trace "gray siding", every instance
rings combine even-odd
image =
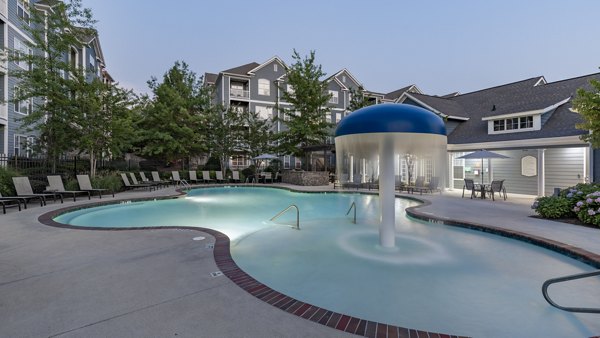
[[[521,175],[521,159],[525,156],[534,156],[537,160],[537,150],[514,150],[510,151],[495,151],[495,152],[511,157],[507,159],[493,159],[492,162],[493,180],[505,179],[504,183],[506,187],[507,193],[511,193],[533,195],[537,195],[537,183],[538,177],[536,176],[529,177]]]
[[[256,71],[254,76],[250,79],[250,97],[254,100],[275,102],[277,98],[278,90],[276,83],[276,80],[280,77],[285,74],[285,70],[283,66],[276,61],[273,61]],[[265,79],[269,81],[270,85],[270,92],[268,96],[258,94],[258,83],[259,79]],[[277,64],[277,71],[274,70],[274,64]]]
[[[588,148],[553,148],[545,150],[545,196],[552,195],[554,187],[565,188],[584,182],[584,153]]]
[[[450,135],[454,130],[461,122],[454,120],[448,120],[445,122],[446,130],[446,135]]]

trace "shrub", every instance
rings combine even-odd
[[[588,224],[592,224],[600,226],[600,191],[596,191],[585,195],[585,198],[577,202],[573,209],[579,219],[583,222]]]
[[[12,177],[20,176],[19,173],[9,168],[0,167],[0,193],[4,196],[14,196],[16,193],[12,179]]]
[[[104,189],[108,189],[116,192],[121,190],[123,186],[122,180],[120,176],[112,175],[108,175],[106,176],[99,176],[92,178],[92,186],[95,188]]]
[[[533,207],[537,213],[541,216],[545,218],[563,218],[568,217],[573,215],[572,211],[571,202],[570,200],[564,197],[558,196],[551,196],[547,197],[543,197],[537,198],[535,203]]]
[[[255,175],[254,174],[256,170],[256,167],[254,165],[250,165],[250,166],[242,170],[241,172],[244,177],[247,177],[251,175]]]

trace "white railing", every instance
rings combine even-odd
[[[6,0],[0,0],[0,15],[5,16],[3,17],[8,18],[8,1]]]
[[[1,105],[0,103],[0,119],[7,120],[8,114],[8,106],[6,103],[2,103]]]
[[[234,97],[249,98],[249,91],[240,89],[230,88],[230,97]]]

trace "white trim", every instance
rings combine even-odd
[[[564,137],[546,138],[512,140],[510,141],[486,142],[463,144],[447,144],[447,151],[468,151],[484,149],[496,149],[517,148],[515,149],[530,148],[548,147],[557,146],[588,146],[588,144],[579,139],[579,136],[568,136]]]
[[[256,67],[248,72],[248,74],[255,75],[255,72],[263,68],[269,64],[274,61],[276,61],[280,64],[281,64],[284,70],[288,68],[284,62],[277,56],[273,56],[273,57]]]
[[[545,80],[544,76],[541,76],[538,81],[534,84],[534,88],[535,87],[539,85],[543,85],[547,84],[546,80]]]
[[[332,76],[333,77],[338,78],[336,77],[340,75],[344,72],[348,75],[351,80],[359,87],[360,87],[364,88],[363,84],[357,80],[358,79],[345,68],[343,68],[343,69],[339,71]]]
[[[250,79],[253,77],[249,75],[237,74],[231,73],[221,72],[221,74],[226,75],[229,77],[240,77],[244,79]]]
[[[5,24],[6,24],[22,37],[32,44],[34,44],[34,41],[19,28],[9,21],[5,22]]]
[[[341,90],[348,90],[348,86],[347,88],[342,82],[337,79],[337,77],[333,77],[329,79],[328,78],[327,82],[330,83],[333,81],[334,81],[339,85]]]

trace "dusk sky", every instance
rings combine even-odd
[[[185,60],[196,74],[214,73],[251,62],[261,63],[277,55],[290,65],[293,48],[303,56],[315,49],[317,61],[329,76],[345,67],[369,90],[386,93],[414,83],[426,94],[441,95],[457,91],[463,93],[542,75],[550,82],[600,72],[600,19],[600,0],[508,0],[402,1],[307,0],[299,1],[253,0],[204,1],[200,0],[82,0],[83,7],[92,8],[109,72],[122,85],[143,93],[149,91],[146,82],[152,76],[160,77],[178,60]]]

